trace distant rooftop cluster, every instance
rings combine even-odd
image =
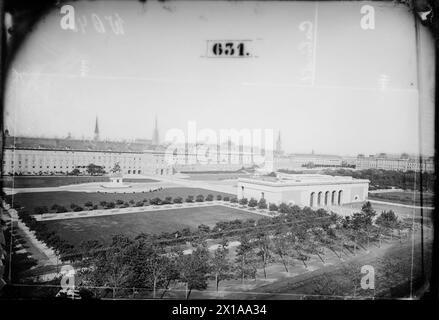
[[[18,137],[9,136],[5,138],[4,148],[29,149],[41,149],[64,150],[103,151],[126,152],[140,152],[151,147],[151,140],[139,142],[106,141],[92,140],[65,139],[51,138]]]

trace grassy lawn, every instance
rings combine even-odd
[[[18,176],[14,177],[6,176],[1,179],[3,183],[3,187],[10,188],[28,188],[51,187],[55,187],[74,184],[78,184],[94,182],[110,182],[109,178],[105,176]],[[132,178],[128,178],[123,181],[134,183],[158,182],[158,180],[149,179],[145,178],[138,179]]]
[[[414,193],[413,191],[397,191],[395,192],[371,193],[369,193],[369,198],[375,200],[385,201],[398,203],[410,205],[415,205],[420,206],[420,193],[418,192]],[[427,193],[423,193],[423,206],[434,206],[434,194],[426,192]]]
[[[50,231],[55,231],[64,239],[74,245],[79,245],[82,241],[93,240],[100,240],[108,243],[114,234],[122,234],[133,237],[143,232],[150,234],[159,234],[162,232],[172,232],[185,228],[196,229],[201,223],[213,227],[218,221],[226,221],[238,219],[245,220],[251,218],[257,220],[260,216],[237,209],[220,206],[211,206],[209,207],[199,207],[136,213],[131,213],[122,215],[93,217],[70,219],[44,222],[48,227]]]
[[[0,178],[2,179],[3,187],[10,188],[28,188],[51,187],[55,187],[73,184],[76,184],[92,182],[109,182],[109,178],[102,176],[18,176],[14,177],[8,176]]]
[[[396,205],[390,205],[384,204],[372,203],[372,207],[376,212],[377,216],[381,214],[382,211],[387,211],[391,210],[395,212],[396,214],[400,215],[401,218],[406,217],[412,218],[412,217],[414,213],[415,217],[419,217],[421,212],[420,209],[416,209],[398,206]],[[351,207],[357,209],[361,209],[362,205],[362,203],[351,203],[353,204],[348,204],[342,205],[346,207]],[[424,217],[431,218],[432,216],[433,210],[425,209],[423,209],[423,211]]]
[[[174,198],[179,196],[184,199],[191,194],[195,197],[200,194],[204,195],[205,197],[209,194],[213,194],[215,198],[218,194],[231,196],[232,195],[198,188],[191,188],[178,187],[174,188],[169,188],[159,191],[140,193],[97,193],[75,192],[64,191],[50,192],[26,193],[18,193],[13,196],[14,203],[17,203],[26,208],[29,213],[34,214],[34,208],[40,206],[46,206],[50,209],[54,203],[63,206],[68,210],[71,211],[70,206],[72,203],[84,207],[85,202],[90,201],[100,209],[102,208],[99,204],[100,201],[115,202],[119,199],[128,202],[133,199],[135,202],[158,197],[162,199],[162,200],[169,196]],[[7,201],[11,204],[11,196],[7,196]]]

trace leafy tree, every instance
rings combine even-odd
[[[198,231],[201,233],[208,234],[210,231],[210,227],[206,225],[202,224],[198,226]]]
[[[49,211],[47,206],[38,206],[34,208],[34,214],[41,214],[48,213]]]
[[[79,169],[77,168],[73,169],[69,174],[70,175],[76,175],[76,176],[80,174],[81,173]]]
[[[162,201],[162,204],[171,204],[172,202],[172,197],[168,196],[164,198],[166,199]]]
[[[153,198],[149,200],[151,205],[160,205],[162,201],[160,198],[156,197],[154,198]]]
[[[90,201],[88,201],[83,205],[88,208],[93,207],[93,203]]]
[[[274,212],[274,211],[278,211],[278,206],[276,204],[272,203],[270,203],[269,206],[269,211]]]
[[[282,203],[279,205],[278,212],[285,214],[285,213],[289,213],[290,212],[290,208],[286,203]]]
[[[267,203],[265,198],[261,198],[258,203],[258,205],[257,203],[259,209],[266,209],[267,207]]]
[[[86,170],[88,174],[93,175],[91,176],[97,175],[101,175],[105,174],[105,171],[102,166],[96,165],[92,163],[88,165]]]
[[[265,233],[260,232],[256,236],[256,238],[254,244],[253,244],[257,251],[256,255],[261,259],[263,269],[264,273],[264,278],[266,278],[267,277],[266,272],[266,268],[268,264],[272,261],[272,245],[269,236]]]
[[[173,202],[177,204],[179,204],[183,203],[183,198],[181,197],[177,197],[173,199]]]
[[[236,267],[237,275],[241,280],[244,284],[244,280],[249,277],[256,278],[256,257],[254,252],[253,247],[248,238],[246,234],[242,234],[240,237],[240,244],[236,250]]]
[[[106,204],[106,208],[109,209],[115,208],[115,203],[113,202],[109,202]]]
[[[393,229],[397,227],[398,223],[398,219],[395,213],[391,210],[387,211],[382,211],[382,212],[377,218],[375,222],[375,224],[381,226],[385,228],[389,228]]]
[[[199,290],[203,290],[207,288],[207,283],[209,271],[210,271],[208,251],[205,245],[197,247],[191,254],[182,255],[180,258],[179,271],[180,269],[180,280],[186,283],[187,289],[186,299],[188,299],[193,289]]]
[[[283,235],[279,235],[273,239],[273,253],[279,256],[280,259],[284,267],[286,272],[289,272],[288,267],[288,258],[291,253],[289,252],[291,251],[289,242],[285,236]]]
[[[212,274],[215,280],[216,288],[217,292],[221,281],[231,279],[233,276],[233,267],[228,258],[229,249],[227,247],[228,244],[227,239],[223,239],[215,251],[213,256],[210,262],[210,266]]]
[[[68,210],[63,206],[57,206],[56,211],[56,213],[61,213],[68,212]]]

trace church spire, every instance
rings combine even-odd
[[[152,140],[152,144],[155,145],[159,145],[159,134],[158,125],[157,116],[156,114],[155,119],[154,128]]]
[[[98,117],[96,116],[95,128],[94,133],[94,140],[97,140],[95,141],[99,140],[99,130],[98,121]]]
[[[281,133],[279,130],[278,137],[276,143],[276,152],[278,155],[282,154],[282,150],[281,137]]]

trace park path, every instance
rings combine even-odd
[[[81,218],[116,215],[134,213],[140,213],[171,210],[178,209],[184,209],[196,207],[225,206],[224,207],[236,209],[243,211],[268,217],[274,217],[267,209],[261,209],[251,208],[234,203],[218,200],[210,201],[187,203],[163,205],[153,205],[138,207],[133,207],[110,209],[104,209],[85,211],[57,213],[46,213],[32,216],[38,221],[46,221],[70,219]]]

